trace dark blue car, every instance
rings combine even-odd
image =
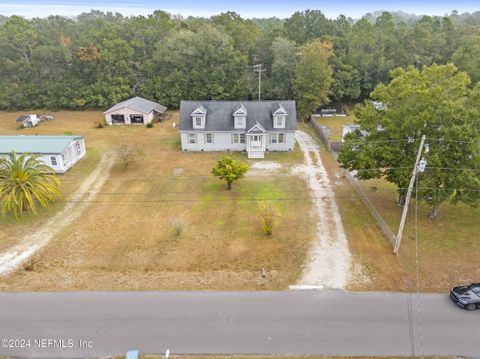
[[[451,289],[450,295],[451,299],[459,306],[467,310],[472,311],[480,307],[480,283],[472,283],[474,284],[463,286],[455,287]]]

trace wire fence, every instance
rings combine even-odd
[[[346,170],[342,169],[346,178],[370,213],[377,223],[382,232],[394,248],[396,237],[392,230],[372,203],[352,173]],[[337,160],[337,155],[336,151],[342,146],[337,142],[329,142],[329,128],[326,126],[322,126],[317,123],[313,117],[311,122],[314,129],[317,134],[329,153],[330,153],[335,160]]]

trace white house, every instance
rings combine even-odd
[[[264,158],[265,151],[293,151],[295,142],[295,132],[297,128],[296,110],[295,101],[182,101],[180,107],[180,119],[179,130],[181,138],[182,151],[246,151],[249,158]]]
[[[86,155],[86,150],[83,136],[69,136],[63,135],[59,136],[43,135],[21,135],[17,136],[0,136],[0,158],[10,158],[11,152],[15,151],[17,155],[27,153],[39,155],[44,163],[56,171],[56,173],[64,173]]]
[[[167,109],[166,107],[157,103],[139,97],[135,97],[117,104],[110,108],[104,112],[105,120],[108,125],[128,125],[137,124],[144,125],[150,123],[156,118],[163,119],[165,112]]]

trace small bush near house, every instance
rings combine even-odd
[[[180,236],[183,232],[185,225],[185,221],[181,218],[175,218],[172,222],[172,227],[176,236]]]
[[[69,136],[73,135],[73,132],[69,131],[64,131],[64,135]]]
[[[94,128],[104,128],[106,124],[104,120],[98,120],[94,121]]]
[[[146,128],[153,128],[154,126],[153,122],[150,122],[146,124]]]
[[[275,209],[271,203],[265,201],[261,201],[259,204],[259,208],[260,214],[262,221],[262,227],[263,231],[266,236],[270,236],[273,234],[274,222],[275,217],[276,213]]]

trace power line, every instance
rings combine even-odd
[[[263,67],[263,64],[259,63],[261,64],[255,64],[253,68],[254,68],[253,70],[254,72],[258,72],[258,89],[259,87],[258,94],[258,101],[261,101],[261,78],[262,72],[265,72],[266,70],[267,69]]]
[[[429,138],[428,141],[429,142],[433,141],[440,142],[445,142],[462,143],[468,143],[473,144],[477,143],[478,145],[478,141],[473,141],[457,140],[439,139],[433,139]]]
[[[92,203],[109,204],[132,203],[173,203],[210,202],[226,202],[231,200],[230,198],[218,199],[220,198],[210,199],[201,198],[187,199],[177,199],[147,200],[119,200],[109,201],[87,200],[60,200],[56,203]],[[302,201],[310,201],[316,199],[326,199],[330,198],[341,199],[360,199],[360,196],[325,196],[321,197],[290,197],[267,198],[269,197],[261,198],[233,198],[234,201],[257,202],[266,201],[264,202]],[[4,203],[2,200],[0,203]]]

